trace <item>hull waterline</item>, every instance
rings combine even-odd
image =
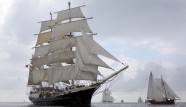
[[[152,104],[175,104],[175,101],[173,100],[160,101],[151,100],[147,101],[150,102]]]
[[[78,107],[90,107],[91,105],[91,100],[93,93],[100,87],[98,86],[94,86],[94,87],[83,90],[78,91],[76,92],[72,92],[71,94],[70,90],[68,93],[61,95],[55,96],[57,97],[43,98],[29,98],[33,104],[41,106],[63,106]]]

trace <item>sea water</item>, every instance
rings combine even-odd
[[[92,106],[90,107],[186,107],[186,102],[178,102],[174,105],[154,105],[143,103],[92,103]],[[28,102],[23,103],[15,102],[0,102],[0,107],[39,107],[39,106],[34,105],[31,103],[26,103]],[[63,107],[61,106],[41,106],[44,107]]]

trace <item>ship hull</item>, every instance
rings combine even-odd
[[[87,89],[81,90],[80,90],[76,92],[72,92],[72,93],[70,92],[66,94],[55,96],[57,97],[45,98],[46,99],[42,98],[29,98],[33,104],[41,106],[63,106],[78,107],[90,107],[91,105],[91,99],[93,94],[97,89],[98,87],[99,89],[99,86],[95,86]]]
[[[160,101],[150,100],[147,101],[150,102],[152,104],[175,104],[175,101],[173,100]]]

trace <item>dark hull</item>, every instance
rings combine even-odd
[[[78,107],[90,107],[91,105],[91,99],[93,94],[97,89],[100,86],[95,86],[84,90],[80,90],[76,92],[69,93],[62,95],[57,96],[55,97],[42,99],[40,98],[33,98],[31,99],[30,97],[31,102],[35,104],[35,105],[44,106],[69,106],[73,107],[71,106]]]
[[[174,100],[170,100],[162,101],[148,100],[148,102],[150,102],[152,104],[175,104]]]

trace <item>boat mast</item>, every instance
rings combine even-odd
[[[68,2],[69,10],[71,9],[71,2]],[[74,86],[74,80],[71,80],[71,84],[73,88]],[[71,39],[72,35],[73,37],[72,32],[70,32],[69,36]],[[71,18],[69,18],[69,24],[71,22]],[[72,48],[71,49],[72,51]],[[73,60],[72,61],[73,63]]]
[[[70,1],[69,3],[68,1],[69,10],[72,8],[70,7],[71,5]],[[72,33],[70,31],[69,37],[72,37]],[[69,22],[71,22],[71,18],[69,18]]]

